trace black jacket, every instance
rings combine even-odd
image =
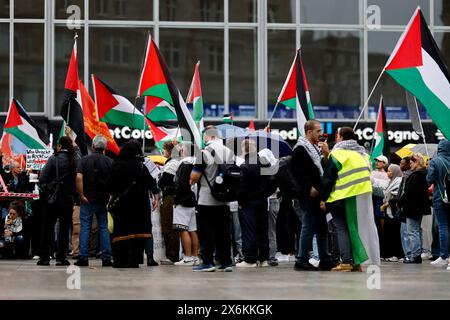
[[[59,180],[62,181],[62,194],[65,196],[74,197],[76,194],[76,188],[75,181],[76,175],[77,159],[71,167],[69,160],[69,157],[67,151],[61,150],[50,157],[45,165],[42,170],[39,179],[39,183],[41,187],[45,190],[45,186],[52,181],[56,180],[56,165],[58,165],[58,170]],[[77,155],[74,157],[77,158]]]
[[[431,213],[430,206],[430,201],[428,195],[428,185],[426,179],[427,172],[424,168],[416,171],[413,171],[406,181],[404,191],[397,204],[399,208],[402,208],[403,214],[406,218],[419,219],[423,215],[427,215]]]
[[[323,188],[321,176],[319,170],[312,160],[306,149],[301,145],[296,147],[293,151],[292,158],[292,171],[293,175],[296,180],[299,187],[299,193],[298,197],[309,197],[311,187],[314,187],[320,194]]]
[[[244,203],[249,200],[261,199],[265,198],[264,193],[263,183],[261,173],[261,158],[257,155],[245,155],[245,162],[240,166],[241,170],[239,191],[238,196],[238,201],[241,206]]]
[[[175,188],[174,205],[180,205],[186,207],[196,207],[196,194],[192,191],[190,183],[190,175],[193,168],[193,163],[181,162],[177,170],[176,175],[174,181]]]
[[[150,198],[149,191],[154,194],[158,193],[157,185],[155,180],[141,161],[137,159],[131,160],[121,160],[113,163],[110,175],[107,184],[110,193],[114,196],[122,195],[118,205],[117,210],[113,213],[114,217],[114,226],[113,239],[119,240],[121,239],[126,240],[132,238],[140,237],[147,238],[152,231]],[[133,182],[137,182],[133,186],[129,189]],[[128,188],[128,192],[124,193]]]

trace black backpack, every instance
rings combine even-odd
[[[240,181],[240,177],[241,171],[239,167],[234,163],[218,163],[218,171],[212,182],[209,180],[213,177],[208,177],[205,173],[205,179],[211,191],[212,196],[217,200],[223,202],[228,202],[237,201]],[[212,148],[211,153],[215,160],[216,157],[215,150]]]
[[[278,171],[276,174],[276,180],[282,194],[291,198],[297,198],[300,192],[300,188],[292,172],[292,156],[288,156],[280,158]]]

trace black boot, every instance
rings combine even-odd
[[[154,260],[152,256],[151,257],[147,257],[147,266],[158,266],[159,264]]]

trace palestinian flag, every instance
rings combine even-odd
[[[176,110],[166,101],[160,98],[152,96],[146,96],[144,113],[146,114],[147,118],[154,122],[160,122],[170,120],[177,120]]]
[[[374,159],[381,155],[389,155],[390,151],[388,140],[388,133],[386,119],[384,104],[383,98],[381,95],[379,106],[379,110],[374,133],[371,157],[371,161],[374,169],[375,167],[375,163]]]
[[[118,155],[120,150],[117,144],[111,134],[108,127],[105,122],[100,122],[98,116],[95,104],[88,92],[80,79],[79,85],[81,96],[84,123],[85,125],[86,134],[92,139],[99,134],[103,135],[107,141],[107,150],[108,150]]]
[[[76,136],[75,141],[83,155],[87,155],[87,148],[85,140],[85,132],[83,118],[82,104],[80,95],[78,71],[77,58],[77,47],[76,36],[66,78],[64,96],[61,111],[61,115],[68,127],[70,127]]]
[[[228,113],[227,114],[223,114],[223,120],[222,118],[223,123],[228,123],[232,124],[234,119],[232,114]]]
[[[116,125],[139,129],[145,129],[146,123],[145,125],[144,115],[127,99],[119,94],[107,84],[96,76],[93,73],[91,76],[96,104],[98,111],[98,117],[100,121]]]
[[[194,75],[192,81],[186,101],[186,103],[193,103],[193,117],[199,131],[202,132],[204,128],[203,115],[203,103],[201,85],[200,79],[199,70],[200,61],[198,61],[195,67]]]
[[[450,139],[450,94],[450,79],[448,71],[437,45],[428,27],[420,8],[418,7],[408,24],[405,31],[400,38],[384,69],[390,76],[402,86],[409,91],[423,104],[433,121],[447,139]]]
[[[13,136],[19,140],[29,149],[47,149],[48,139],[45,134],[34,122],[28,115],[23,107],[18,100],[13,98],[10,106],[4,127],[4,132],[8,133]]]
[[[148,104],[151,107],[156,106],[151,111],[162,104],[169,104],[175,111],[177,117],[178,123],[182,133],[184,141],[191,141],[200,146],[202,142],[200,134],[180,92],[171,78],[169,74],[167,66],[155,43],[149,35],[145,56],[144,64],[139,83],[137,96],[149,96],[163,100],[155,105],[155,100]],[[151,112],[147,109],[147,117],[151,119]]]
[[[180,131],[178,128],[167,128],[160,126],[158,126],[151,121],[152,120],[147,119],[147,122],[156,146],[158,149],[162,150],[163,144],[166,141],[181,140]]]
[[[313,107],[310,98],[308,86],[300,54],[300,49],[298,49],[286,80],[279,96],[277,102],[297,111],[297,123],[298,129],[301,135],[304,135],[304,125],[308,119],[314,119]]]
[[[344,199],[348,229],[350,243],[352,249],[353,261],[355,265],[381,265],[380,253],[379,240],[377,229],[374,218],[372,199],[372,193],[366,193]]]

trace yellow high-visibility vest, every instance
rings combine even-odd
[[[333,156],[342,166],[338,173],[338,177],[335,185],[327,201],[328,202],[332,202],[343,199],[362,194],[372,192],[372,186],[370,178],[370,170],[368,157],[364,157],[356,151],[346,150],[334,150],[330,153],[330,157]]]

